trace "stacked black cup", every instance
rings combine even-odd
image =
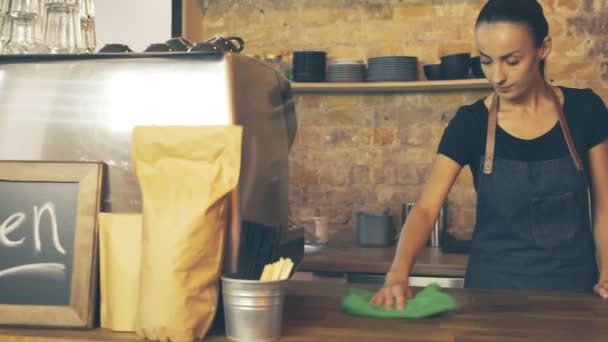
[[[325,80],[326,72],[326,59],[327,53],[323,51],[295,51],[293,54],[293,58],[292,79],[296,82],[321,82]]]

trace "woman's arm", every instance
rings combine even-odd
[[[445,156],[438,154],[434,162],[430,175],[416,204],[408,215],[406,221],[403,226],[392,265],[389,272],[400,277],[408,277],[418,252],[425,246],[439,214],[440,209],[446,197],[462,168],[457,162]]]
[[[608,141],[605,141],[591,148],[589,154],[593,200],[593,226],[594,238],[598,254],[598,266],[600,274],[600,280],[594,290],[604,298],[608,298]]]
[[[448,157],[438,154],[435,160],[429,177],[421,195],[413,209],[409,214],[404,224],[392,265],[386,277],[384,286],[371,298],[371,303],[377,305],[383,305],[387,308],[392,308],[395,302],[398,309],[403,309],[407,298],[413,296],[409,286],[409,274],[418,253],[424,247],[439,213],[441,207],[450,189],[462,168],[458,163]]]

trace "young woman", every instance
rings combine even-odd
[[[472,171],[477,197],[477,213],[465,283],[466,288],[505,289],[539,291],[594,292],[603,298],[608,298],[608,111],[601,98],[591,90],[552,86],[544,79],[544,63],[553,46],[541,5],[535,0],[490,0],[479,14],[475,28],[476,44],[485,74],[495,89],[489,97],[460,108],[444,132],[430,176],[420,197],[405,223],[392,266],[387,275],[385,284],[371,300],[372,304],[401,308],[412,294],[408,284],[409,272],[418,253],[425,245],[440,208],[462,167],[468,165]]]

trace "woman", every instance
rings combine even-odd
[[[481,58],[483,71],[495,89],[492,95],[473,104],[461,107],[444,132],[429,179],[413,211],[408,215],[391,268],[387,275],[385,284],[371,300],[372,304],[401,308],[412,293],[408,285],[409,272],[417,254],[425,245],[442,203],[463,166],[471,167],[477,194],[477,217],[465,279],[465,287],[472,288],[580,292],[594,292],[603,298],[608,298],[608,111],[601,98],[589,89],[578,89],[552,86],[544,78],[544,64],[552,45],[542,7],[534,0],[490,0],[481,11],[476,22],[476,44]]]

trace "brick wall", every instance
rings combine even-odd
[[[328,215],[334,231],[343,228],[354,229],[358,210],[380,210],[388,206],[399,214],[402,203],[417,199],[434,156],[438,141],[449,118],[459,106],[486,95],[488,91],[443,91],[413,93],[296,95],[299,130],[290,158],[290,210],[296,223],[311,215]],[[210,0],[205,12],[186,4],[186,37],[195,42],[216,35],[239,35],[247,41],[246,52],[261,55],[307,49],[323,49],[333,58],[364,58],[382,55],[416,55],[421,64],[438,62],[441,55],[458,52],[474,52],[473,24],[483,0]],[[555,44],[547,66],[548,78],[558,84],[592,88],[608,101],[608,0],[542,0]],[[474,224],[475,198],[470,172],[465,169],[449,195],[449,227],[461,236],[469,235]]]

